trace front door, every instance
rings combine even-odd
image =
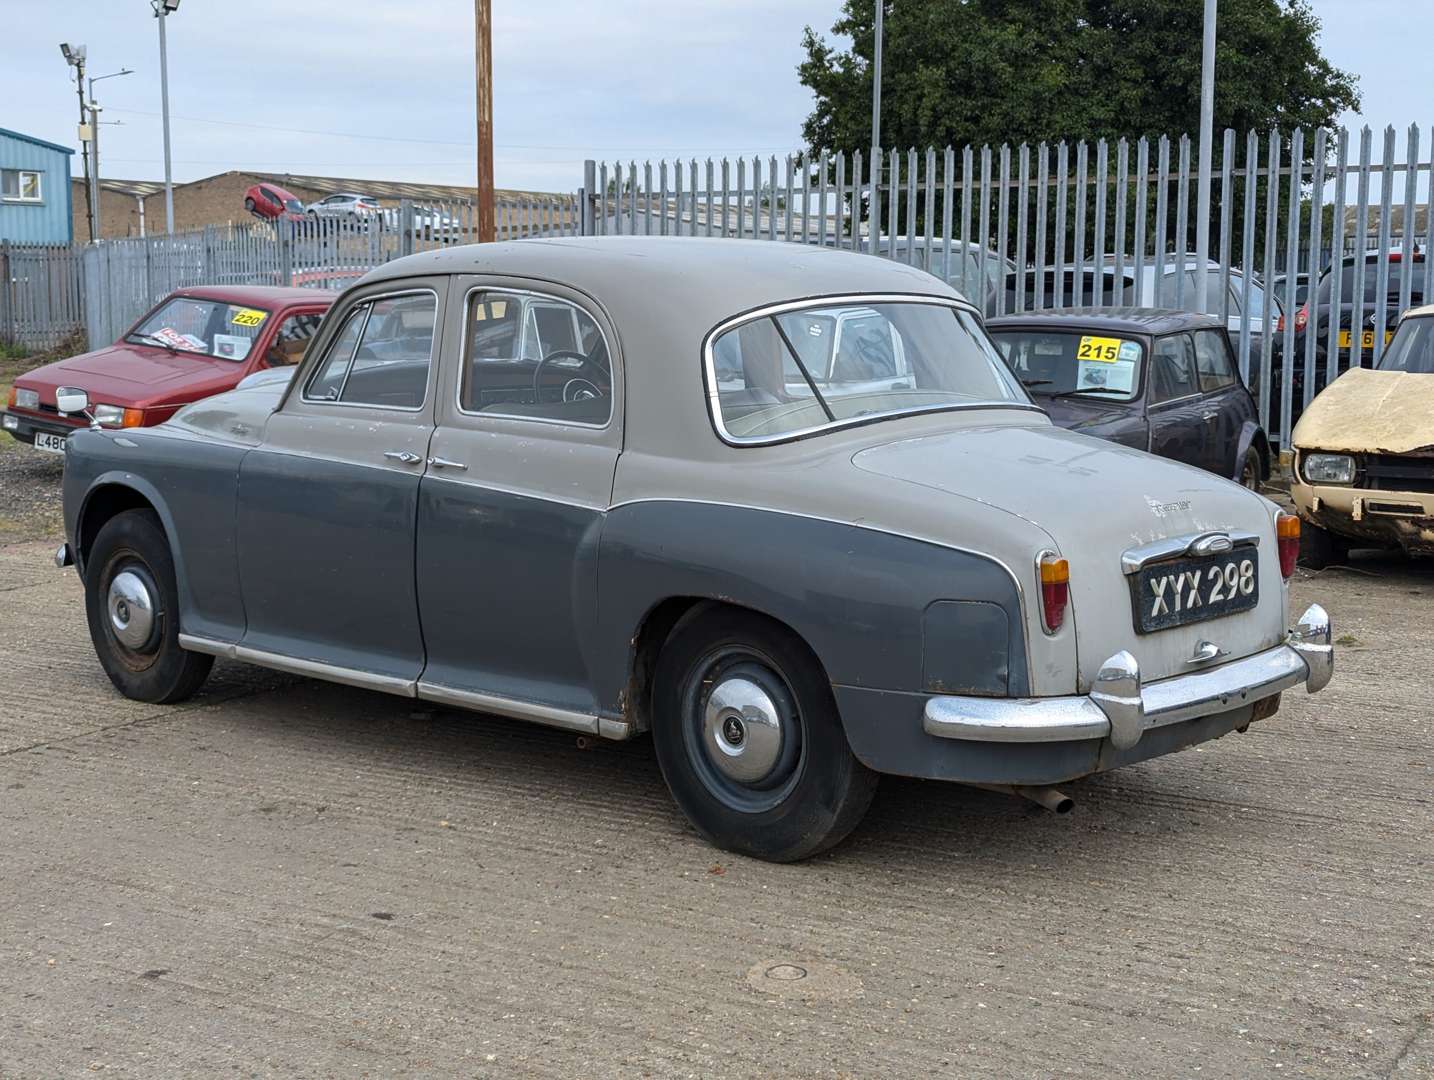
[[[1150,452],[1177,461],[1209,469],[1209,434],[1199,391],[1193,344],[1188,333],[1179,333],[1156,338],[1153,345],[1148,378],[1148,415],[1150,431]]]
[[[620,366],[611,346],[617,340],[595,305],[562,286],[468,277],[454,280],[449,300],[449,340],[461,340],[460,362],[443,371],[428,471],[420,484],[417,544],[417,588],[428,661],[419,690],[426,696],[503,711],[503,701],[535,704],[577,715],[597,711],[583,644],[591,638],[597,603],[597,552],[621,443]]]
[[[269,419],[263,442],[243,459],[239,475],[237,517],[240,576],[247,626],[240,648],[358,673],[354,680],[379,685],[416,680],[424,661],[413,569],[418,496],[433,428],[435,333],[441,322],[446,281],[420,279],[397,288],[391,281],[352,300],[320,345],[321,357],[301,371],[282,408]]]
[[[1197,380],[1201,395],[1201,417],[1207,428],[1207,468],[1225,477],[1238,479],[1241,464],[1238,460],[1240,435],[1249,410],[1247,392],[1239,382],[1233,363],[1234,359],[1226,330],[1199,330],[1192,334],[1195,350]]]

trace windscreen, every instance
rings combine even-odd
[[[267,310],[213,300],[185,297],[173,297],[147,316],[126,338],[127,342],[166,348],[174,352],[204,355],[237,362],[247,357],[270,314]]]
[[[758,318],[723,332],[714,339],[709,358],[709,388],[724,435],[736,441],[760,441],[807,433],[842,424],[924,411],[980,405],[1029,404],[1029,399],[1009,373],[974,315],[949,305],[918,302],[820,304]]]
[[[1397,371],[1426,374],[1434,374],[1434,315],[1407,319],[1400,323],[1393,338],[1383,354],[1378,365],[1378,370]]]
[[[992,337],[1011,370],[1031,394],[1038,396],[1075,396],[1118,401],[1131,401],[1138,393],[1144,349],[1138,341],[1115,335],[1081,331],[1047,331],[994,329]]]

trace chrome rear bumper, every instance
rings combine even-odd
[[[1137,660],[1124,650],[1103,663],[1089,695],[1045,698],[993,698],[941,696],[928,699],[924,711],[924,730],[932,736],[987,742],[1030,743],[1109,738],[1118,750],[1134,746],[1146,730],[1249,705],[1302,683],[1311,694],[1323,688],[1332,676],[1334,659],[1329,616],[1320,605],[1310,605],[1283,645],[1203,671],[1142,685]]]

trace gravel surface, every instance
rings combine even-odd
[[[7,433],[0,433],[0,544],[26,540],[54,537],[57,544],[63,537],[61,488],[63,456],[36,450],[28,444],[19,442]]]
[[[572,735],[222,663],[199,698],[181,707],[149,707],[117,697],[90,652],[77,578],[50,565],[52,538],[0,548],[0,639],[7,693],[0,705],[0,1076],[699,1076],[1228,1077],[1431,1078],[1434,1070],[1434,743],[1429,707],[1434,569],[1388,559],[1297,580],[1294,604],[1326,603],[1345,642],[1334,683],[1316,698],[1293,690],[1276,717],[1206,746],[1069,786],[1077,809],[1061,818],[1003,796],[934,783],[884,780],[867,821],[837,850],[800,866],[773,866],[716,852],[693,834],[670,803],[647,740],[582,749]]]

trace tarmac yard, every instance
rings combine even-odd
[[[946,785],[885,779],[866,822],[837,850],[803,865],[773,866],[718,852],[692,833],[669,800],[648,741],[580,747],[573,735],[228,664],[184,707],[152,707],[121,699],[91,653],[77,575],[51,565],[56,538],[0,546],[0,1077],[547,1076],[1434,1077],[1434,565],[1371,557],[1295,581],[1293,610],[1317,600],[1330,610],[1341,645],[1334,682],[1318,697],[1291,690],[1276,717],[1206,746],[1068,786],[1077,808],[1061,818],[1009,797]]]

